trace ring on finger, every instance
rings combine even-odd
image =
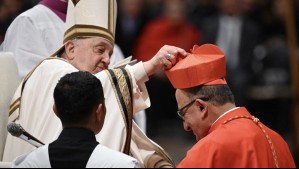
[[[172,58],[172,54],[168,53],[165,55],[165,57],[168,61],[169,60]]]

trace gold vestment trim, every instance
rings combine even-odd
[[[129,86],[133,86],[132,85],[132,79],[128,70],[122,69],[113,69],[115,70],[110,70],[106,71],[110,80],[113,89],[118,102],[125,125],[126,126],[127,134],[126,140],[123,152],[129,155],[130,151],[130,147],[132,132],[133,107],[132,98],[132,87],[130,90]],[[125,105],[122,104],[122,100],[123,101]],[[127,76],[125,74],[126,72]]]

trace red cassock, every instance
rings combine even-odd
[[[257,168],[274,168],[278,167],[285,168],[294,168],[296,167],[288,146],[281,136],[272,130],[268,128],[251,115],[245,108],[239,108],[221,117],[215,124],[213,124],[207,136],[201,140],[188,152],[186,157],[178,166],[178,168]]]

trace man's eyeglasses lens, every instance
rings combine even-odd
[[[195,104],[196,99],[192,101],[185,106],[179,110],[177,112],[178,116],[183,120],[184,120],[185,110],[190,107],[194,102]]]
[[[199,98],[192,100],[192,101],[182,108],[177,111],[178,116],[183,120],[184,120],[184,117],[187,109],[194,104],[197,99],[201,99],[202,100],[207,101],[210,99],[204,98]]]

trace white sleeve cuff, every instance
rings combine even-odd
[[[144,67],[143,62],[140,62],[138,63],[133,66],[127,66],[130,67],[131,70],[134,75],[136,82],[140,84],[147,82],[149,79],[149,78],[146,72]]]

